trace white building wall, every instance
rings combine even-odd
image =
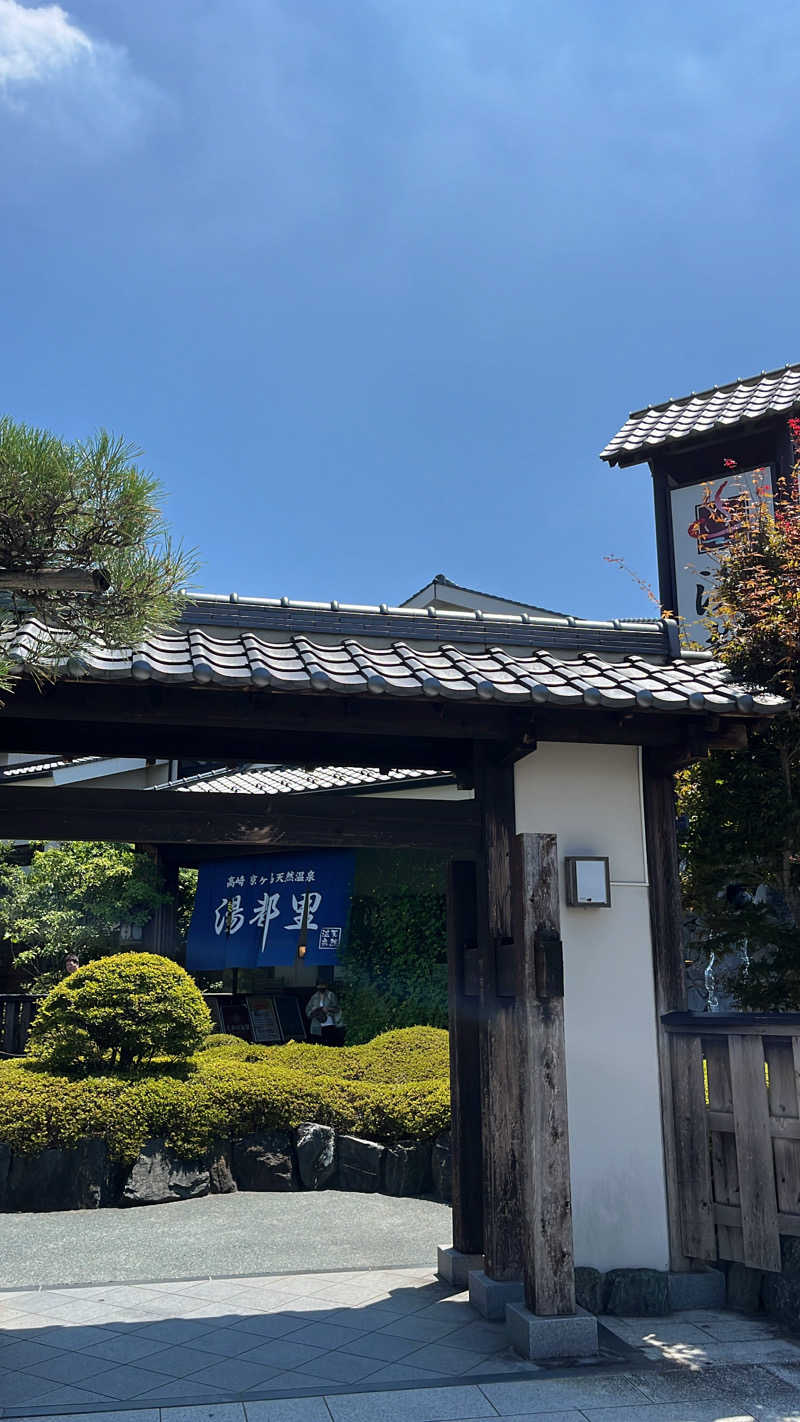
[[[564,948],[566,1064],[576,1265],[608,1269],[616,1267],[668,1268],[669,1260],[646,860],[641,793],[640,750],[636,747],[541,743],[537,751],[517,764],[515,774],[517,832],[556,833],[561,874],[561,925]],[[563,856],[582,854],[610,857],[612,908],[569,908],[565,906]]]

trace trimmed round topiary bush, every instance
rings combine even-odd
[[[88,963],[58,984],[41,1003],[31,1027],[27,1054],[60,1068],[89,1067],[102,1064],[127,1070],[158,1057],[185,1058],[197,1049],[210,1032],[211,1016],[198,988],[185,970],[169,959],[151,953],[122,953]]]

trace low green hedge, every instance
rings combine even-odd
[[[160,1063],[148,1071],[76,1077],[56,1075],[37,1064],[19,1058],[0,1064],[0,1140],[19,1153],[32,1153],[51,1146],[70,1146],[87,1137],[104,1137],[112,1157],[124,1163],[134,1159],[147,1138],[160,1137],[187,1159],[202,1153],[217,1138],[239,1138],[252,1132],[292,1127],[311,1119],[345,1132],[387,1142],[405,1138],[431,1138],[449,1126],[450,1112],[446,1033],[438,1029],[420,1028],[388,1033],[360,1047],[330,1048],[290,1043],[283,1047],[257,1047],[235,1039],[208,1038],[204,1049],[184,1065]]]

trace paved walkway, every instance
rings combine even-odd
[[[305,1270],[376,1269],[435,1264],[437,1245],[451,1241],[451,1208],[434,1201],[335,1191],[297,1193],[244,1192],[139,1208],[3,1215],[0,1251],[0,1289],[165,1279],[300,1272]]]
[[[465,1294],[451,1292],[430,1271],[436,1244],[449,1238],[449,1210],[432,1202],[324,1192],[283,1196],[239,1194],[147,1209],[4,1216],[0,1272],[0,1418],[117,1422],[464,1422],[471,1418],[523,1419],[542,1415],[542,1422],[713,1422],[733,1418],[800,1422],[800,1343],[780,1336],[768,1322],[710,1310],[662,1319],[602,1319],[602,1361],[577,1360],[570,1366],[536,1367],[512,1354],[503,1325],[486,1323],[473,1312]]]
[[[0,1414],[9,1418],[97,1414],[97,1422],[160,1422],[197,1422],[411,1422],[552,1413],[549,1422],[709,1422],[716,1418],[751,1417],[761,1422],[800,1416],[800,1344],[778,1336],[768,1322],[715,1311],[685,1313],[665,1319],[603,1319],[605,1361],[558,1368],[534,1367],[511,1353],[503,1326],[478,1319],[464,1295],[453,1294],[426,1269],[327,1273],[10,1291],[0,1294]]]

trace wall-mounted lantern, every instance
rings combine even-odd
[[[566,902],[568,906],[610,907],[611,903],[609,858],[605,857],[589,856],[569,856],[565,858]]]

